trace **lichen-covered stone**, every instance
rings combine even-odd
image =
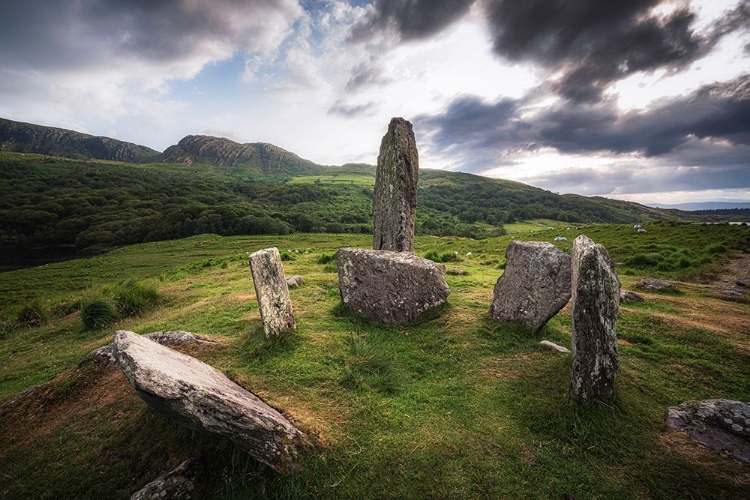
[[[750,402],[746,402],[721,399],[686,402],[668,409],[666,423],[674,428],[685,431],[690,438],[718,451],[726,451],[742,461],[750,463]]]
[[[419,162],[415,138],[411,123],[401,118],[392,118],[386,134],[382,139],[378,158],[373,203],[373,249],[406,252],[413,252],[414,240],[414,224],[417,201],[417,187]]]
[[[571,296],[571,272],[570,257],[550,243],[542,242],[532,242],[512,241],[506,251],[506,265],[504,274],[498,279],[494,288],[493,297],[489,312],[493,319],[503,322],[520,322],[533,331],[537,331],[562,308],[566,305]]]
[[[302,276],[298,275],[293,275],[295,276],[287,277],[286,279],[287,286],[293,288],[297,288],[303,284],[304,280]]]
[[[672,290],[676,290],[677,288],[675,285],[669,282],[653,278],[644,278],[639,282],[638,287],[643,290],[655,291]]]
[[[196,485],[196,479],[202,473],[202,468],[198,462],[193,460],[187,460],[182,463],[175,469],[149,483],[130,497],[130,500],[187,500],[195,497],[193,495]]]
[[[572,250],[572,347],[573,361],[570,394],[574,400],[584,403],[596,398],[608,397],[612,394],[619,364],[617,348],[616,327],[618,315],[620,284],[613,264],[605,248],[582,234],[574,240]]]
[[[287,473],[293,470],[299,449],[307,442],[304,434],[293,426],[287,419],[256,396],[234,383],[218,370],[190,356],[178,352],[132,332],[120,330],[116,332],[114,339],[114,354],[127,379],[142,399],[152,408],[188,428],[220,435],[230,439],[256,459],[281,473]]]
[[[249,261],[265,334],[268,337],[279,335],[283,331],[296,328],[292,305],[282,263],[278,249],[274,247],[257,251],[249,256]]]
[[[342,248],[336,254],[340,290],[343,303],[350,310],[380,323],[406,324],[416,319],[426,311],[442,304],[450,293],[446,280],[446,273],[443,265],[417,256],[411,253],[347,248]]]
[[[168,331],[164,332],[158,331],[143,335],[147,338],[162,345],[182,346],[196,343],[201,344],[213,342],[186,331]],[[113,344],[111,343],[93,350],[88,353],[87,358],[93,358],[98,365],[104,368],[108,368],[114,366],[117,362],[114,356]]]

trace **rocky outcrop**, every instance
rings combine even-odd
[[[603,246],[595,243],[583,234],[574,240],[572,250],[572,349],[573,359],[570,392],[571,398],[583,404],[593,399],[607,397],[612,394],[619,363],[617,348],[616,327],[618,316],[620,284],[613,264]]]
[[[287,473],[293,470],[299,451],[306,441],[305,435],[291,424],[281,413],[267,405],[259,398],[228,379],[223,373],[196,359],[168,348],[132,332],[117,331],[114,338],[114,354],[130,384],[135,388],[138,394],[150,407],[190,429],[212,433],[229,438],[256,459],[281,473]]]
[[[214,342],[203,338],[186,331],[168,331],[164,332],[158,331],[143,335],[147,338],[162,345],[180,346],[194,344],[199,344],[212,343]],[[114,345],[111,343],[93,350],[88,353],[87,358],[93,358],[98,365],[107,368],[115,365],[117,361],[114,356]]]
[[[570,257],[550,243],[542,242],[532,242],[512,241],[506,251],[506,265],[504,274],[500,276],[494,288],[493,298],[489,312],[493,319],[503,322],[520,322],[533,331],[538,331],[561,309],[566,305],[571,296],[571,264]]]
[[[670,426],[679,430],[685,431],[690,438],[718,451],[724,451],[745,462],[750,463],[750,402],[745,402],[722,399],[707,400],[686,402],[668,409],[666,422]]]
[[[338,267],[339,284],[342,300],[347,309],[367,317],[378,323],[408,324],[429,310],[443,304],[450,292],[446,280],[445,266],[407,252],[397,252],[346,248],[342,248],[335,255]]]
[[[257,167],[265,172],[292,172],[319,169],[319,166],[292,153],[271,144],[263,143],[251,143],[241,144],[225,138],[200,135],[189,135],[181,139],[177,144],[166,149],[158,161],[174,163],[207,163],[224,166],[248,165]]]
[[[158,156],[159,152],[143,146],[106,137],[99,137],[59,128],[48,127],[3,119],[0,119],[0,150],[7,151],[42,154],[75,158],[111,160],[130,162],[143,162]]]
[[[417,200],[417,189],[419,162],[415,138],[411,123],[401,118],[392,118],[386,134],[382,139],[378,158],[373,203],[373,249],[406,252],[414,251],[414,225]]]
[[[285,330],[296,329],[296,323],[294,317],[292,305],[282,263],[278,249],[274,247],[257,251],[249,256],[249,261],[265,334],[267,337],[276,336]]]
[[[196,486],[196,480],[202,472],[202,467],[195,461],[188,460],[182,463],[175,469],[151,482],[135,493],[131,495],[130,500],[186,500],[195,498],[193,494]]]

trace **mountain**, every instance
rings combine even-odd
[[[159,152],[147,147],[106,137],[99,137],[64,129],[37,125],[14,121],[0,118],[0,150],[6,151],[42,154],[75,158],[86,158],[132,162],[146,161],[159,155]]]
[[[671,209],[687,211],[729,210],[734,209],[750,209],[750,203],[743,201],[734,201],[732,202],[699,202],[676,204],[662,204],[658,203],[646,204],[654,208]]]
[[[320,170],[320,166],[272,144],[262,143],[256,143],[242,144],[223,138],[201,135],[187,135],[177,144],[166,149],[155,161],[167,163],[179,163],[189,165],[196,163],[206,163],[221,166],[229,166],[246,165],[264,172],[281,173],[293,173],[305,171]]]

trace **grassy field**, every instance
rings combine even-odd
[[[189,457],[198,457],[205,469],[198,498],[561,498],[567,492],[579,499],[706,498],[741,499],[750,491],[749,466],[694,444],[664,425],[666,407],[688,400],[710,398],[750,399],[750,304],[714,299],[710,282],[747,247],[748,227],[645,224],[648,234],[637,234],[631,225],[571,226],[539,222],[507,226],[507,236],[482,240],[418,236],[415,253],[456,256],[445,267],[464,269],[468,274],[447,276],[452,293],[439,315],[410,326],[377,326],[341,311],[336,270],[318,260],[344,246],[368,247],[371,236],[314,234],[244,237],[205,236],[125,247],[97,257],[0,274],[0,498],[124,498]],[[491,321],[487,313],[493,287],[502,270],[505,249],[512,238],[553,242],[568,250],[574,238],[582,232],[608,247],[625,289],[634,289],[642,277],[662,277],[678,283],[678,294],[642,293],[646,302],[621,306],[618,331],[621,367],[613,399],[578,408],[567,399],[571,357],[541,349],[539,339],[570,344],[570,310],[563,310],[537,335]],[[303,456],[299,473],[281,478],[227,441],[181,429],[145,406],[117,369],[104,371],[83,357],[92,349],[110,342],[116,328],[145,333],[160,330],[187,330],[217,340],[216,344],[186,349],[284,412],[309,435],[315,447]],[[271,341],[263,335],[246,253],[270,246],[280,247],[287,275],[302,274],[306,283],[290,291],[299,330]],[[101,329],[84,329],[80,305],[132,280],[157,290],[162,298],[150,309]],[[8,404],[21,391],[50,382],[16,403]],[[22,313],[32,304],[43,313],[37,322]]]

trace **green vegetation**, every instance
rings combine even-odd
[[[542,222],[536,230],[479,240],[456,237],[418,236],[415,251],[420,255],[459,255],[468,274],[447,276],[452,293],[440,314],[407,327],[374,325],[341,309],[337,277],[318,261],[344,246],[369,247],[369,235],[296,234],[280,236],[198,236],[126,247],[95,257],[0,274],[0,405],[39,383],[52,382],[0,411],[0,492],[6,498],[124,498],[186,458],[197,456],[207,469],[196,496],[205,498],[561,498],[565,492],[586,499],[744,498],[750,486],[746,466],[694,444],[664,425],[665,408],[686,400],[721,397],[746,400],[750,391],[750,331],[747,324],[750,305],[715,299],[705,284],[747,247],[748,227],[659,223],[644,224],[649,234],[637,234],[630,225],[547,226]],[[569,240],[554,243],[566,251],[580,232],[607,246],[626,289],[632,289],[642,276],[678,280],[683,296],[644,293],[646,302],[621,307],[619,325],[621,364],[614,399],[580,409],[566,399],[571,357],[539,348],[542,337],[562,344],[570,343],[570,311],[562,311],[536,336],[489,320],[486,307],[508,244],[513,237],[553,242],[557,235]],[[117,370],[104,371],[82,360],[87,352],[110,341],[116,328],[140,332],[181,329],[209,337],[218,343],[187,349],[282,410],[309,435],[317,447],[303,457],[299,473],[278,478],[227,441],[182,429],[146,407]],[[304,285],[291,290],[298,330],[273,341],[264,338],[247,262],[247,253],[274,245],[295,258],[285,263],[285,273],[303,275]],[[113,304],[130,279],[158,295],[169,297],[130,316],[122,315],[104,330],[83,330],[78,309],[88,297],[111,297]],[[50,314],[44,323],[20,323],[19,311],[33,303]],[[632,257],[661,254],[656,266],[625,263]],[[691,266],[657,269],[674,255],[690,259]]]

